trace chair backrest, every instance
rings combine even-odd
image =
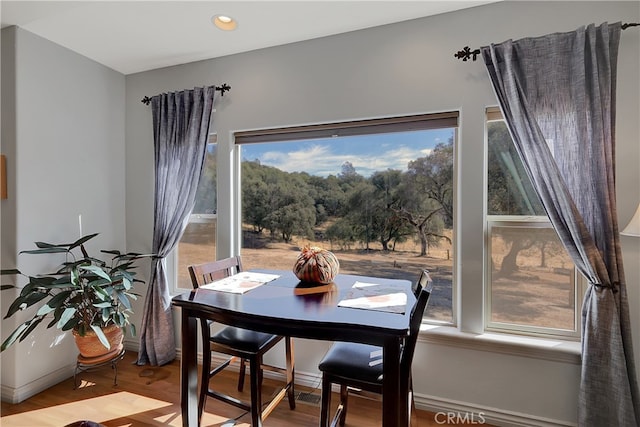
[[[242,263],[240,255],[219,260],[190,266],[188,268],[192,283],[193,288],[195,289],[202,285],[233,275],[242,271]]]
[[[410,330],[409,335],[405,342],[402,352],[401,367],[401,375],[409,375],[422,319],[427,306],[428,302],[433,286],[433,282],[427,270],[423,270],[414,288],[417,300],[410,315]]]
[[[427,288],[430,292],[432,287],[433,281],[428,271],[429,270],[422,270],[418,280],[413,284],[412,289],[416,298],[418,298],[422,289]]]

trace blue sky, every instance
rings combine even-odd
[[[342,164],[347,161],[352,163],[357,173],[366,177],[377,171],[392,169],[406,170],[409,161],[426,156],[438,143],[447,141],[453,135],[454,129],[431,130],[371,135],[352,137],[345,137],[276,143],[247,144],[241,146],[242,160],[254,160],[259,159],[261,164],[275,167],[288,172],[306,172],[312,175],[323,176],[340,174]]]

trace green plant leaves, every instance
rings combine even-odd
[[[83,336],[88,330],[94,330],[103,345],[108,348],[108,342],[101,328],[113,324],[126,328],[129,324],[129,314],[132,308],[129,298],[136,299],[137,295],[131,292],[134,282],[144,282],[135,278],[135,260],[155,256],[136,253],[125,253],[115,250],[103,250],[102,253],[109,254],[111,259],[106,261],[90,256],[84,244],[99,234],[95,233],[80,238],[72,243],[55,244],[44,242],[35,242],[36,249],[19,252],[27,254],[65,254],[65,259],[54,272],[44,275],[28,276],[28,283],[19,289],[20,295],[12,301],[5,318],[11,317],[19,311],[44,302],[30,319],[16,328],[3,343],[1,352],[17,341],[25,339],[45,318],[47,328],[55,327],[63,331],[73,329]],[[17,269],[2,269],[0,275],[25,275]],[[14,285],[1,285],[0,289],[4,290],[17,287]],[[132,334],[135,335],[135,327],[132,326]]]
[[[16,328],[10,335],[2,344],[0,347],[0,352],[3,351],[9,347],[19,338],[19,341],[23,341],[43,319],[43,317],[35,317],[30,320],[25,322]]]
[[[107,302],[95,303],[93,305],[94,307],[99,308],[110,308],[112,304],[110,303],[112,302],[105,301]]]
[[[69,250],[71,250],[82,245],[89,240],[97,236],[100,233],[94,233],[89,235],[88,235],[81,238],[74,242],[74,243],[67,245],[69,248]]]
[[[36,315],[39,316],[44,316],[55,310],[55,309],[48,305],[48,304],[44,304],[37,312]]]
[[[5,319],[10,317],[18,311],[22,310],[42,300],[50,294],[42,292],[35,292],[26,295],[22,295],[16,298],[12,303],[9,308]]]
[[[100,286],[96,286],[94,285],[95,281],[90,284],[92,288],[94,291],[97,298],[103,301],[109,299],[110,297],[109,293],[104,289]]]
[[[82,270],[89,271],[110,282],[112,281],[111,277],[101,268],[96,266],[90,265],[81,265],[77,267]]]
[[[118,293],[117,296],[120,302],[127,310],[131,310],[131,304],[129,300],[125,294],[123,293]]]
[[[47,254],[56,253],[65,253],[69,251],[64,247],[61,247],[51,246],[49,247],[44,247],[40,249],[33,250],[29,250],[21,251],[20,254],[24,253],[27,254],[40,254],[49,253]],[[36,242],[36,244],[41,244],[41,242]]]
[[[102,344],[108,349],[110,349],[110,345],[104,333],[100,327],[95,325],[91,325],[91,327],[96,334]]]
[[[62,306],[71,295],[72,297],[73,291],[71,290],[67,290],[59,293],[54,296],[48,301],[46,305],[50,306],[51,308],[55,309]]]
[[[12,345],[23,332],[27,329],[28,325],[27,323],[24,323],[18,327],[2,344],[0,348],[0,351],[4,351],[4,350]]]
[[[67,322],[72,319],[75,314],[77,310],[75,307],[67,307],[63,312],[61,317],[56,325],[59,329],[62,329]]]

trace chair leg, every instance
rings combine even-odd
[[[201,419],[204,409],[206,401],[209,385],[211,366],[211,353],[208,349],[204,349],[203,354],[203,360],[201,376],[200,387],[200,392],[198,404],[198,418]]]
[[[243,392],[244,383],[246,372],[246,360],[243,358],[240,359],[239,377],[238,382],[238,386],[237,388],[239,392]]]
[[[341,385],[340,391],[341,407],[342,411],[341,412],[339,422],[340,426],[344,426],[345,424],[347,412],[348,398],[348,387],[345,385]]]
[[[200,323],[202,339],[202,349],[203,359],[201,376],[200,387],[200,393],[198,403],[198,419],[200,420],[204,411],[207,395],[209,388],[209,384],[211,368],[210,332],[209,324],[205,319],[200,319]]]
[[[411,401],[409,413],[409,420],[410,426],[417,426],[418,424],[418,420],[416,411],[415,406],[415,402],[413,392],[414,391],[410,391],[410,401]]]
[[[332,385],[328,378],[326,374],[323,373],[322,378],[321,408],[320,421],[320,427],[328,427],[329,423],[330,408],[331,400],[331,387]]]
[[[286,381],[289,387],[287,392],[288,396],[289,405],[291,410],[295,409],[295,392],[294,388],[295,378],[295,359],[294,354],[293,341],[291,337],[285,337],[286,353]]]
[[[251,397],[251,411],[252,427],[262,427],[262,416],[261,381],[261,361],[259,357],[255,356],[250,358],[249,362]]]
[[[412,384],[412,379],[410,376],[409,381],[409,402],[410,400],[409,407],[409,418],[410,426],[417,426],[417,414],[415,410],[415,402]]]

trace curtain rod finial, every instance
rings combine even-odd
[[[151,100],[152,99],[147,96],[146,96],[140,101],[146,105],[149,105],[151,101]]]
[[[221,96],[225,96],[224,95],[225,92],[230,90],[231,88],[229,84],[223,83],[222,85],[215,88],[215,90],[219,91],[221,92]]]
[[[465,46],[463,49],[454,54],[454,57],[461,59],[465,62],[471,58],[472,61],[476,61],[477,57],[480,53],[480,49],[476,49],[472,51],[469,47],[470,46]]]

